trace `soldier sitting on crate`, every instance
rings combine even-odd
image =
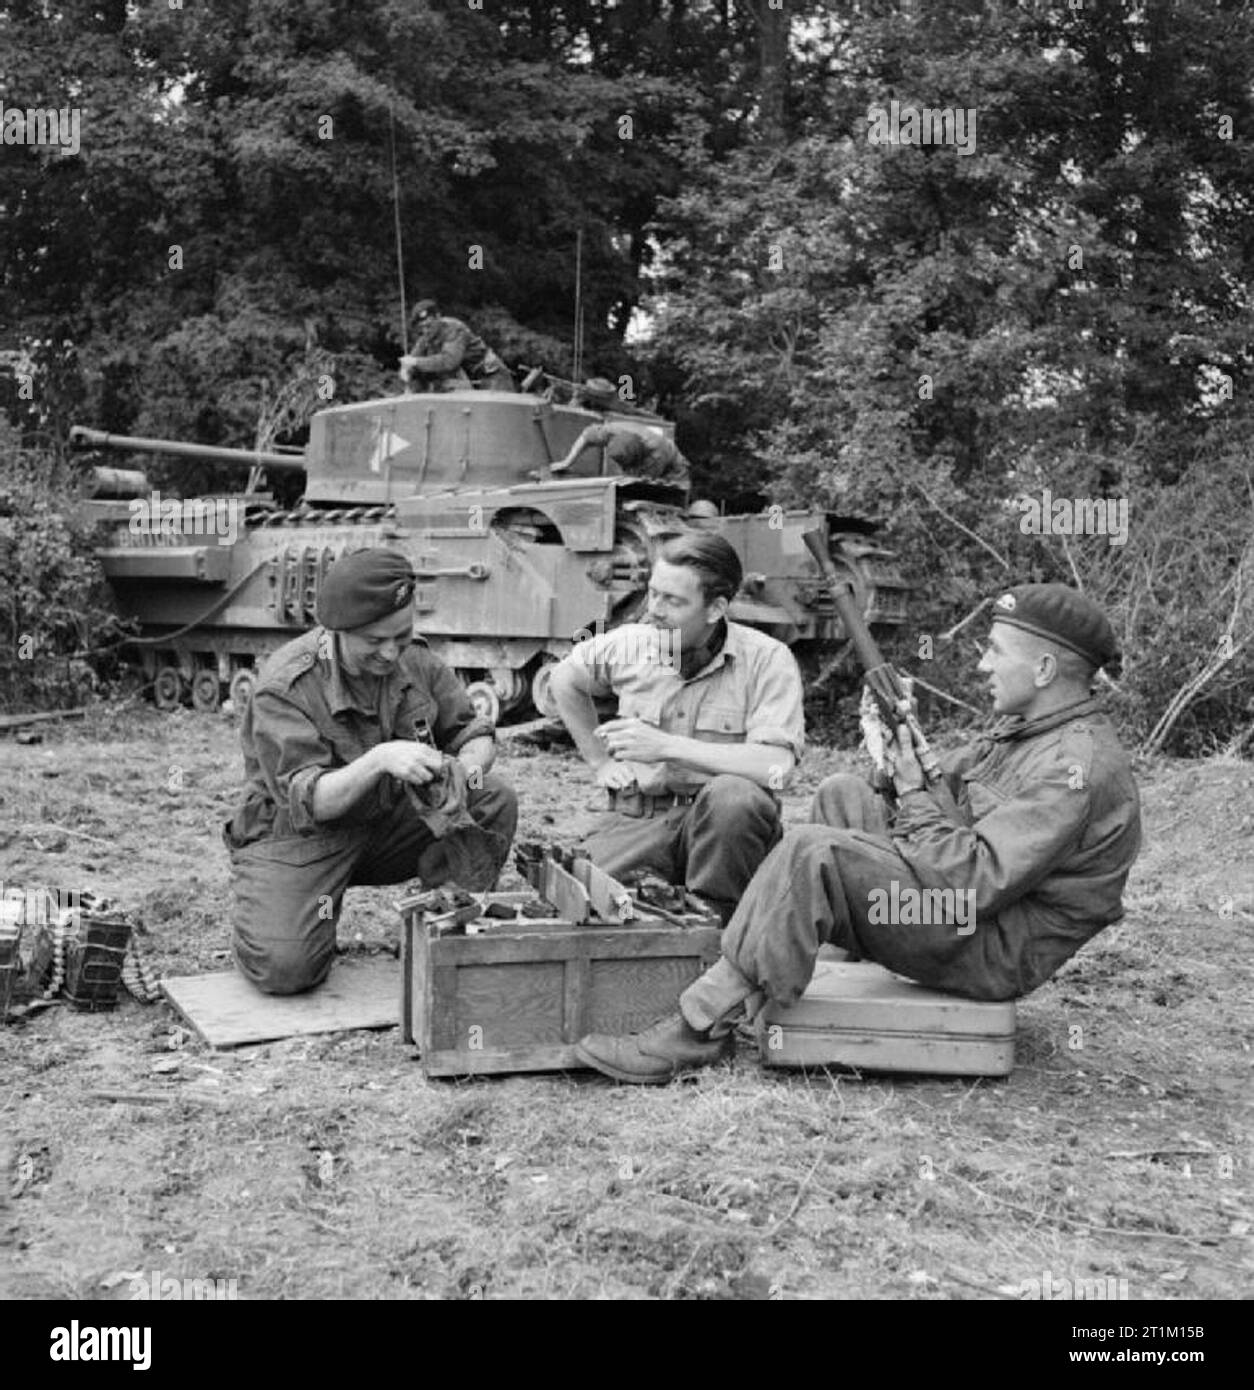
[[[468,388],[512,392],[516,390],[512,375],[497,354],[463,322],[454,318],[440,316],[435,300],[424,299],[415,306],[412,325],[416,334],[410,352],[400,358],[400,376],[408,386],[414,373],[426,380],[423,390],[448,391]]]
[[[735,1023],[753,1016],[766,998],[789,1005],[810,982],[819,946],[829,942],[932,988],[980,1000],[1006,1000],[1037,988],[1092,937],[1122,916],[1122,891],[1140,844],[1139,800],[1127,757],[1090,692],[1096,670],[1116,660],[1116,643],[1108,621],[1096,604],[1068,586],[1032,584],[1015,588],[997,600],[989,644],[980,660],[998,719],[987,736],[941,760],[945,778],[933,789],[927,787],[907,729],[896,731],[893,806],[886,805],[859,777],[830,777],[818,790],[811,825],[791,830],[754,876],[724,934],[722,959],[681,995],[679,1012],[632,1037],[588,1036],[577,1047],[583,1062],[622,1082],[663,1082],[685,1069],[713,1063],[726,1055]],[[897,901],[937,888],[974,905],[974,914],[941,913],[930,923],[902,910],[899,923],[884,920],[883,904],[895,886]]]
[[[493,725],[475,712],[458,678],[420,642],[413,643],[414,572],[402,554],[370,548],[339,559],[328,572],[317,598],[319,627],[282,647],[267,662],[244,716],[241,731],[247,783],[244,801],[225,831],[233,869],[233,946],[241,972],[265,993],[293,994],[321,984],[331,968],[343,895],[348,886],[396,883],[419,877],[430,887],[451,879],[473,889],[490,888],[507,856],[518,816],[515,792],[490,769],[495,754]]]
[[[610,811],[586,844],[593,861],[615,877],[649,872],[684,887],[727,920],[756,868],[781,835],[777,791],[786,785],[804,745],[801,678],[793,656],[780,641],[727,620],[726,613],[743,577],[739,557],[723,536],[692,532],[665,543],[650,576],[646,622],[624,625],[581,642],[553,671],[551,690],[557,709],[599,784],[608,790]],[[594,697],[618,696],[618,717],[598,726]]]

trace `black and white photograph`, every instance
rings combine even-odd
[[[916,1337],[870,1311],[881,1358],[989,1335],[1032,1346],[1044,1376],[1092,1363],[1213,1363],[1254,1276],[1254,5],[1217,0],[0,0],[0,1281],[18,1369],[230,1374],[246,1326],[262,1368],[319,1374],[320,1303],[910,1302]],[[398,1311],[353,1327],[383,1348],[406,1324]]]

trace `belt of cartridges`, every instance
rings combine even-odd
[[[134,999],[142,1003],[155,1003],[161,998],[161,992],[152,969],[131,929],[126,956],[121,967],[121,982]],[[42,993],[42,999],[53,1000],[60,994],[65,982],[67,943],[78,931],[76,910],[70,909],[60,913],[51,925],[52,945],[52,963],[48,983]],[[107,906],[107,899],[93,904],[97,907]]]

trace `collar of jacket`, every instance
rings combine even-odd
[[[326,699],[333,716],[351,709],[370,717],[377,713],[377,707],[364,703],[354,695],[346,679],[342,664],[339,633],[327,632],[332,639],[332,657],[325,680]],[[395,670],[386,676],[379,678],[378,691],[393,688],[402,689],[413,683],[405,665],[403,652]]]
[[[720,619],[715,625],[707,640],[691,653],[681,653],[680,677],[686,681],[698,674],[713,662],[726,649],[729,632],[729,625],[726,619]]]
[[[1101,711],[1100,700],[1090,696],[1030,721],[1025,721],[1020,715],[1008,716],[1000,720],[993,726],[989,736],[996,742],[1024,740],[1048,731],[1062,724]]]

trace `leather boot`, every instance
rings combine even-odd
[[[586,1036],[576,1044],[576,1053],[584,1064],[619,1082],[639,1084],[664,1084],[683,1071],[717,1063],[732,1054],[735,1040],[730,1035],[713,1040],[693,1030],[677,1012],[658,1021],[639,1034],[620,1036],[594,1034]]]

